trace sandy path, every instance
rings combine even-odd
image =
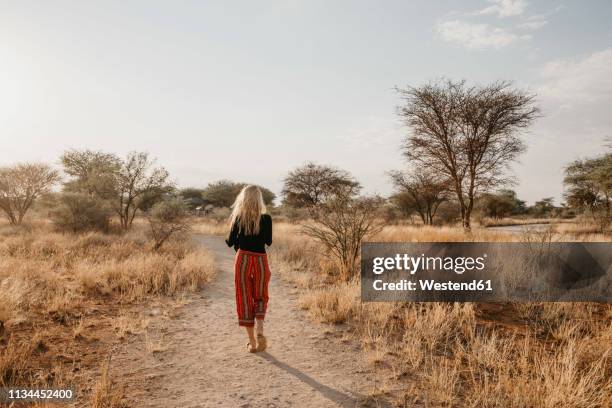
[[[270,348],[264,353],[250,354],[245,350],[246,336],[236,322],[233,286],[233,251],[227,248],[221,238],[210,236],[196,236],[197,240],[215,253],[218,269],[217,277],[202,293],[191,298],[175,318],[165,319],[159,333],[159,339],[149,340],[154,343],[160,340],[166,350],[156,353],[147,352],[143,339],[131,341],[113,357],[113,371],[123,377],[122,381],[128,385],[126,391],[131,406],[146,407],[322,407],[355,407],[368,406],[361,402],[371,375],[362,365],[354,342],[343,340],[341,330],[329,330],[308,320],[304,313],[296,307],[295,289],[274,275],[274,265],[271,265],[270,303],[265,325]]]

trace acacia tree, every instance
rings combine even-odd
[[[63,185],[66,192],[83,194],[96,200],[102,207],[106,206],[119,216],[121,226],[124,230],[131,228],[133,220],[138,210],[147,211],[167,193],[173,189],[173,185],[169,181],[169,173],[162,167],[156,167],[154,160],[150,159],[148,154],[144,152],[132,152],[123,160],[113,154],[99,151],[83,150],[69,150],[64,153],[61,158],[65,173],[72,177]]]
[[[590,214],[603,230],[607,227],[611,219],[611,207],[610,203],[612,196],[612,153],[606,153],[598,157],[587,159],[574,161],[567,166],[565,170],[564,184],[566,188],[564,196],[570,206],[585,211]]]
[[[424,169],[414,170],[407,174],[397,171],[393,171],[389,173],[393,183],[396,188],[396,198],[400,198],[399,201],[409,209],[417,212],[425,225],[433,225],[435,215],[440,204],[448,199],[449,190],[447,181]]]
[[[290,172],[284,179],[283,202],[292,207],[305,207],[312,220],[303,225],[302,229],[305,234],[320,242],[332,257],[338,262],[342,279],[349,280],[357,274],[359,269],[358,264],[361,242],[366,235],[376,233],[382,226],[377,220],[377,211],[384,201],[378,197],[356,197],[361,187],[349,172],[329,166],[324,166],[310,162]]]
[[[150,159],[147,153],[143,152],[131,152],[122,162],[117,174],[116,179],[117,197],[112,203],[115,211],[119,216],[121,225],[123,229],[130,229],[138,209],[141,207],[145,200],[150,205],[157,200],[150,199],[152,196],[159,197],[173,189],[173,184],[169,180],[169,173],[162,167],[155,167],[155,161]]]
[[[525,202],[518,199],[516,193],[512,190],[504,189],[494,193],[485,193],[478,197],[477,204],[483,215],[494,218],[499,219],[509,215],[524,212],[526,211]]]
[[[118,198],[117,179],[121,165],[121,159],[113,154],[100,151],[70,149],[61,154],[60,160],[63,166],[63,172],[71,178],[64,182],[63,192],[59,198],[59,203],[50,214],[57,228],[75,232],[91,230],[108,231],[113,212],[112,203]]]
[[[404,105],[398,108],[398,113],[412,133],[404,141],[404,155],[413,165],[430,170],[448,179],[459,203],[463,227],[470,230],[475,198],[478,194],[507,183],[502,174],[525,148],[519,136],[520,132],[528,127],[540,114],[534,103],[534,96],[512,87],[510,82],[501,81],[484,86],[466,86],[465,81],[457,82],[446,80],[418,87],[396,88],[404,100]]]
[[[542,216],[546,217],[551,215],[555,210],[554,201],[554,197],[547,197],[535,202],[533,206],[529,207],[529,211],[533,214],[537,216]]]
[[[337,195],[351,197],[357,194],[361,188],[360,184],[346,171],[330,166],[316,164],[312,162],[307,162],[306,164],[293,170],[284,179],[284,185],[281,193],[283,197],[283,203],[293,207],[314,207]]]
[[[8,219],[10,224],[21,224],[25,215],[40,195],[49,191],[51,187],[59,181],[60,177],[57,171],[53,169],[48,165],[43,163],[21,163],[13,166],[0,168],[0,209],[2,209]]]
[[[117,176],[121,168],[121,159],[114,154],[100,151],[84,150],[77,150],[74,149],[64,152],[60,158],[65,173],[73,178],[64,183],[64,190],[68,192],[81,193],[96,197],[97,199],[108,200],[113,199],[117,194]]]
[[[607,216],[610,216],[610,201],[612,194],[612,153],[607,153],[602,156],[583,160],[577,160],[569,164],[565,169],[564,183],[567,189],[564,195],[567,201],[571,206],[583,209],[587,209],[593,211],[602,206]]]

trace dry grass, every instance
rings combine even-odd
[[[190,226],[193,232],[208,235],[223,235],[227,234],[228,228],[227,221],[223,220],[218,220],[206,217],[196,217],[191,220]]]
[[[113,343],[130,335],[145,332],[146,322],[136,317],[139,304],[153,297],[167,297],[180,298],[184,293],[200,290],[214,275],[214,259],[210,253],[187,241],[170,241],[160,252],[153,252],[143,229],[137,227],[135,231],[124,235],[107,235],[96,233],[77,235],[55,233],[45,221],[38,221],[33,224],[18,228],[0,225],[0,323],[0,385],[17,385],[25,387],[39,385],[56,385],[59,380],[57,374],[64,366],[79,367],[61,379],[88,395],[92,370],[97,372],[100,360],[104,360]],[[92,395],[92,407],[119,407],[114,390],[104,372]]]
[[[166,351],[169,347],[167,343],[161,338],[153,338],[147,333],[145,336],[145,344],[147,352],[152,354],[159,353]]]
[[[381,242],[506,242],[519,241],[521,237],[514,234],[502,231],[491,230],[483,228],[473,228],[471,232],[467,233],[461,228],[455,227],[413,226],[407,226],[391,225],[384,228],[381,232],[374,236],[369,238],[368,241]]]
[[[554,226],[554,231],[559,234],[567,235],[579,238],[587,239],[591,241],[609,241],[612,234],[612,224],[603,233],[601,227],[595,224],[591,221],[593,220],[583,219],[573,223],[568,223],[558,224]]]
[[[38,231],[0,238],[0,300],[12,314],[26,314],[31,310],[42,310],[52,314],[69,314],[71,308],[78,307],[81,300],[90,297],[114,296],[123,301],[139,300],[149,295],[174,295],[182,291],[194,291],[202,287],[212,277],[214,262],[210,253],[184,242],[172,242],[161,252],[151,252],[149,243],[141,235],[111,236],[94,233],[77,236]]]
[[[27,365],[28,357],[33,353],[33,342],[21,342],[9,341],[0,357],[0,386],[9,386],[15,384],[21,384],[22,382],[27,381],[32,374],[32,369]]]
[[[553,224],[566,223],[570,223],[573,221],[569,220],[560,218],[529,218],[509,217],[496,219],[487,217],[485,217],[478,220],[478,224],[483,227],[500,226],[526,225],[539,224]]]
[[[606,407],[612,399],[612,306],[592,303],[528,303],[524,304],[426,303],[360,303],[358,282],[342,283],[335,281],[334,269],[328,258],[315,243],[300,235],[298,226],[277,225],[271,255],[274,266],[284,278],[301,288],[300,306],[320,322],[348,324],[363,350],[365,361],[372,365],[377,375],[370,380],[376,384],[368,398],[375,401],[387,400],[398,406],[457,407]],[[465,241],[577,240],[610,240],[597,234],[578,235],[566,228],[527,236],[479,228],[468,234],[459,228],[443,227],[388,226],[370,241],[442,242]]]
[[[350,316],[355,302],[358,295],[358,286],[351,284],[340,284],[329,287],[313,289],[303,294],[300,298],[299,303],[301,308],[309,311],[314,318],[325,323],[344,323]]]
[[[102,366],[99,378],[93,389],[91,397],[91,408],[127,408],[127,405],[123,402],[124,398],[124,390],[121,386],[112,381],[112,379],[108,362]]]

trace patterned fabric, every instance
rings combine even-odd
[[[247,251],[241,249],[236,253],[235,268],[235,287],[238,322],[240,326],[254,326],[255,319],[264,319],[267,308],[268,298],[268,287],[270,276],[270,272],[266,254]]]

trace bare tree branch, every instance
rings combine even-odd
[[[411,131],[404,142],[404,155],[412,165],[435,173],[447,179],[455,193],[460,207],[462,222],[468,230],[475,197],[479,194],[507,183],[509,179],[502,176],[509,165],[526,149],[519,136],[539,115],[539,110],[535,105],[534,96],[513,88],[511,82],[501,81],[484,86],[466,86],[465,81],[457,82],[447,80],[416,87],[397,89],[405,103],[397,111]]]

